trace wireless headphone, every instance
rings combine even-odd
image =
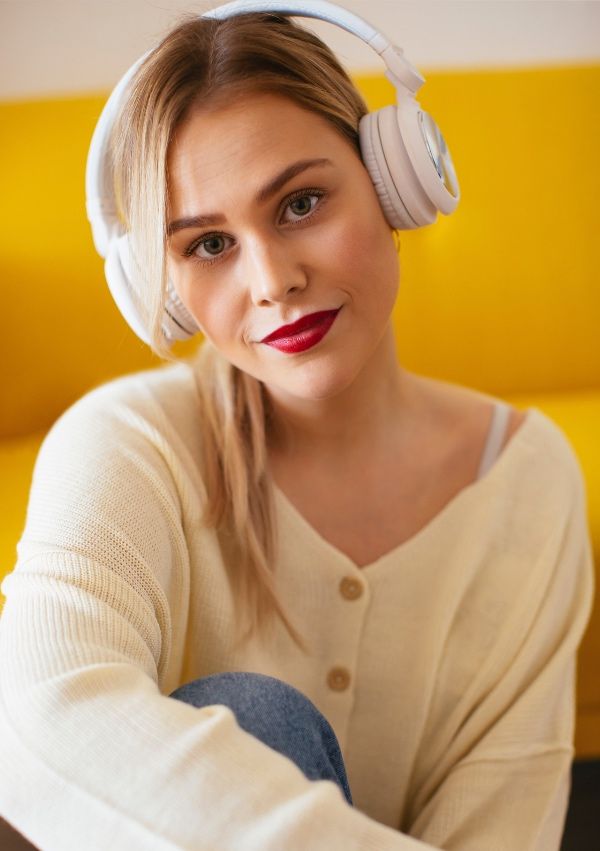
[[[265,12],[320,19],[337,25],[363,40],[381,56],[386,66],[385,75],[396,88],[397,103],[361,117],[359,128],[361,156],[372,180],[388,223],[395,229],[411,229],[427,225],[435,221],[438,211],[449,215],[455,208],[461,195],[450,154],[437,124],[418,104],[414,96],[425,80],[404,57],[403,51],[360,17],[325,0],[306,0],[302,2],[255,2],[251,0],[236,0],[205,13],[201,17],[221,20],[246,13]],[[121,78],[105,105],[92,137],[86,168],[86,208],[96,249],[105,260],[105,275],[114,300],[132,329],[145,342],[150,344],[150,335],[140,312],[132,279],[132,259],[128,236],[118,218],[112,179],[112,170],[108,153],[108,139],[129,82],[151,50],[147,51]],[[179,298],[172,284],[168,282],[163,329],[168,342],[191,337],[200,329]]]

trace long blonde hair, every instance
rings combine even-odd
[[[362,98],[327,46],[309,31],[274,13],[251,13],[220,21],[187,16],[144,61],[134,77],[112,134],[111,151],[117,204],[137,261],[140,296],[151,333],[153,351],[167,360],[175,359],[163,334],[162,324],[167,284],[166,255],[166,221],[168,198],[167,154],[175,131],[197,104],[215,106],[252,92],[281,94],[328,120],[359,152],[358,123],[367,110]],[[272,486],[267,467],[268,404],[262,383],[227,362],[209,341],[204,343],[193,365],[202,404],[201,439],[208,501],[203,521],[234,543],[235,556],[226,560],[239,623],[247,621],[247,632],[238,631],[238,643],[267,628],[278,614],[294,642],[306,652],[306,645],[289,619],[277,595],[274,574],[276,544]]]

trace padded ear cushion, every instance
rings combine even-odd
[[[120,311],[133,331],[145,342],[150,346],[150,336],[139,310],[139,302],[131,281],[131,263],[127,235],[118,236],[114,236],[109,240],[105,263],[105,276],[111,293]]]
[[[167,296],[164,311],[164,317],[162,325],[163,331],[167,340],[171,341],[184,339],[188,339],[193,336],[200,330],[195,320],[186,308],[177,293],[170,279],[167,285]]]
[[[404,113],[400,107],[390,106],[364,116],[361,120],[359,130],[363,159],[372,179],[386,217],[392,227],[400,229],[412,229],[432,223],[435,219],[438,211],[426,193],[417,175],[410,150],[405,141],[405,136],[410,135],[415,138],[414,127],[411,135],[408,128],[402,133],[401,122],[416,122],[418,108],[415,102],[416,109],[409,107]],[[426,145],[418,134],[419,144]]]
[[[363,162],[370,176],[386,219],[393,229],[410,229],[417,226],[410,216],[403,203],[401,198],[395,190],[387,172],[388,171],[379,136],[376,113],[368,113],[362,117],[359,123],[359,131],[361,154]]]
[[[151,346],[150,333],[140,309],[141,295],[137,292],[133,284],[133,266],[130,246],[127,234],[110,239],[105,264],[105,275],[111,293],[120,311],[134,332],[147,344]],[[179,298],[169,281],[162,328],[168,341],[191,338],[200,329]]]

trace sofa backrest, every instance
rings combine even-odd
[[[401,361],[409,369],[500,395],[600,386],[600,291],[596,281],[600,257],[597,204],[600,197],[600,119],[597,107],[600,65],[546,69],[429,73],[419,101],[439,122],[453,155],[461,183],[462,198],[456,213],[430,227],[401,236],[402,282],[394,318]],[[109,377],[160,363],[129,329],[116,310],[104,281],[102,260],[95,254],[84,208],[84,169],[90,137],[105,99],[106,95],[0,104],[0,187],[0,264],[3,330],[0,341],[3,376],[0,388],[0,436],[13,436],[45,429],[78,396]],[[383,76],[358,79],[371,109],[392,102],[393,90]]]

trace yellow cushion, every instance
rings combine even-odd
[[[432,227],[402,235],[403,279],[396,314],[399,354],[407,368],[497,393],[562,390],[600,385],[600,359],[597,342],[600,290],[595,283],[600,251],[596,234],[600,173],[594,166],[600,144],[597,92],[600,88],[600,66],[545,70],[432,73],[422,91],[420,102],[436,117],[451,147],[462,185],[462,200],[455,214]],[[0,104],[0,180],[4,203],[0,208],[0,245],[4,323],[0,354],[12,365],[0,389],[0,436],[28,433],[48,426],[58,414],[87,388],[110,376],[156,362],[119,316],[103,279],[103,262],[94,252],[84,206],[84,173],[88,145],[104,96]],[[394,95],[388,81],[378,75],[358,80],[372,108],[389,103]]]

